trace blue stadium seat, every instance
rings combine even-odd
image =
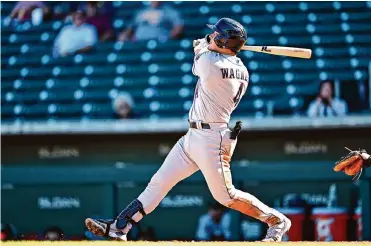
[[[239,55],[244,63],[248,66],[250,74],[250,85],[235,114],[263,117],[269,114],[268,108],[274,104],[274,114],[292,114],[302,110],[302,99],[317,93],[319,80],[331,78],[343,80],[359,80],[367,78],[367,69],[371,54],[371,15],[369,2],[222,2],[216,1],[200,2],[168,2],[179,11],[186,21],[183,39],[164,42],[157,40],[130,42],[99,42],[90,53],[57,58],[53,57],[53,41],[65,24],[60,20],[44,21],[40,26],[34,26],[29,22],[15,25],[4,18],[1,23],[2,31],[1,99],[3,120],[82,119],[97,119],[112,118],[112,99],[121,91],[129,92],[134,98],[140,117],[185,117],[192,103],[194,87],[198,78],[192,74],[193,53],[192,40],[203,37],[210,32],[205,23],[214,24],[220,17],[231,17],[242,23],[246,27],[248,36],[247,45],[276,45],[311,48],[313,52],[313,59],[307,60],[243,51]],[[113,17],[116,34],[125,28],[132,22],[133,14],[149,2],[114,1],[113,5],[116,11]],[[1,2],[1,16],[8,16],[15,3]]]

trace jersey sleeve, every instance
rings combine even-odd
[[[209,73],[211,64],[212,64],[212,52],[207,49],[209,48],[205,47],[201,49],[201,50],[196,56],[195,54],[194,63],[192,69],[193,74],[201,78],[202,79],[207,77]]]

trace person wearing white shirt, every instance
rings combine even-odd
[[[92,25],[85,23],[85,16],[83,12],[79,11],[74,14],[73,21],[73,25],[65,26],[60,32],[55,41],[54,46],[54,51],[55,56],[65,56],[77,53],[86,52],[90,50],[96,43],[98,39],[97,32],[96,28]]]
[[[323,81],[320,85],[320,92],[316,99],[312,102],[310,104],[308,108],[307,113],[308,117],[319,117],[340,116],[344,116],[348,113],[348,109],[347,104],[344,100],[338,98],[334,98],[334,85],[332,81]]]

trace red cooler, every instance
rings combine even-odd
[[[338,207],[330,208],[332,207],[320,207],[312,209],[312,218],[315,222],[315,241],[346,241],[346,227],[348,216],[347,209]]]
[[[283,241],[303,241],[303,235],[302,237],[303,231],[303,222],[305,219],[305,215],[304,208],[274,208],[286,216],[290,219],[292,223],[291,228],[287,234],[287,238],[283,237]]]
[[[357,239],[358,241],[362,241],[362,212],[361,207],[357,207],[355,211],[354,217],[353,218],[357,223]]]

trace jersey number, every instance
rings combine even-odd
[[[235,104],[235,106],[236,108],[239,103],[242,97],[242,93],[244,90],[244,82],[243,84],[241,81],[240,86],[236,95],[233,100]]]

